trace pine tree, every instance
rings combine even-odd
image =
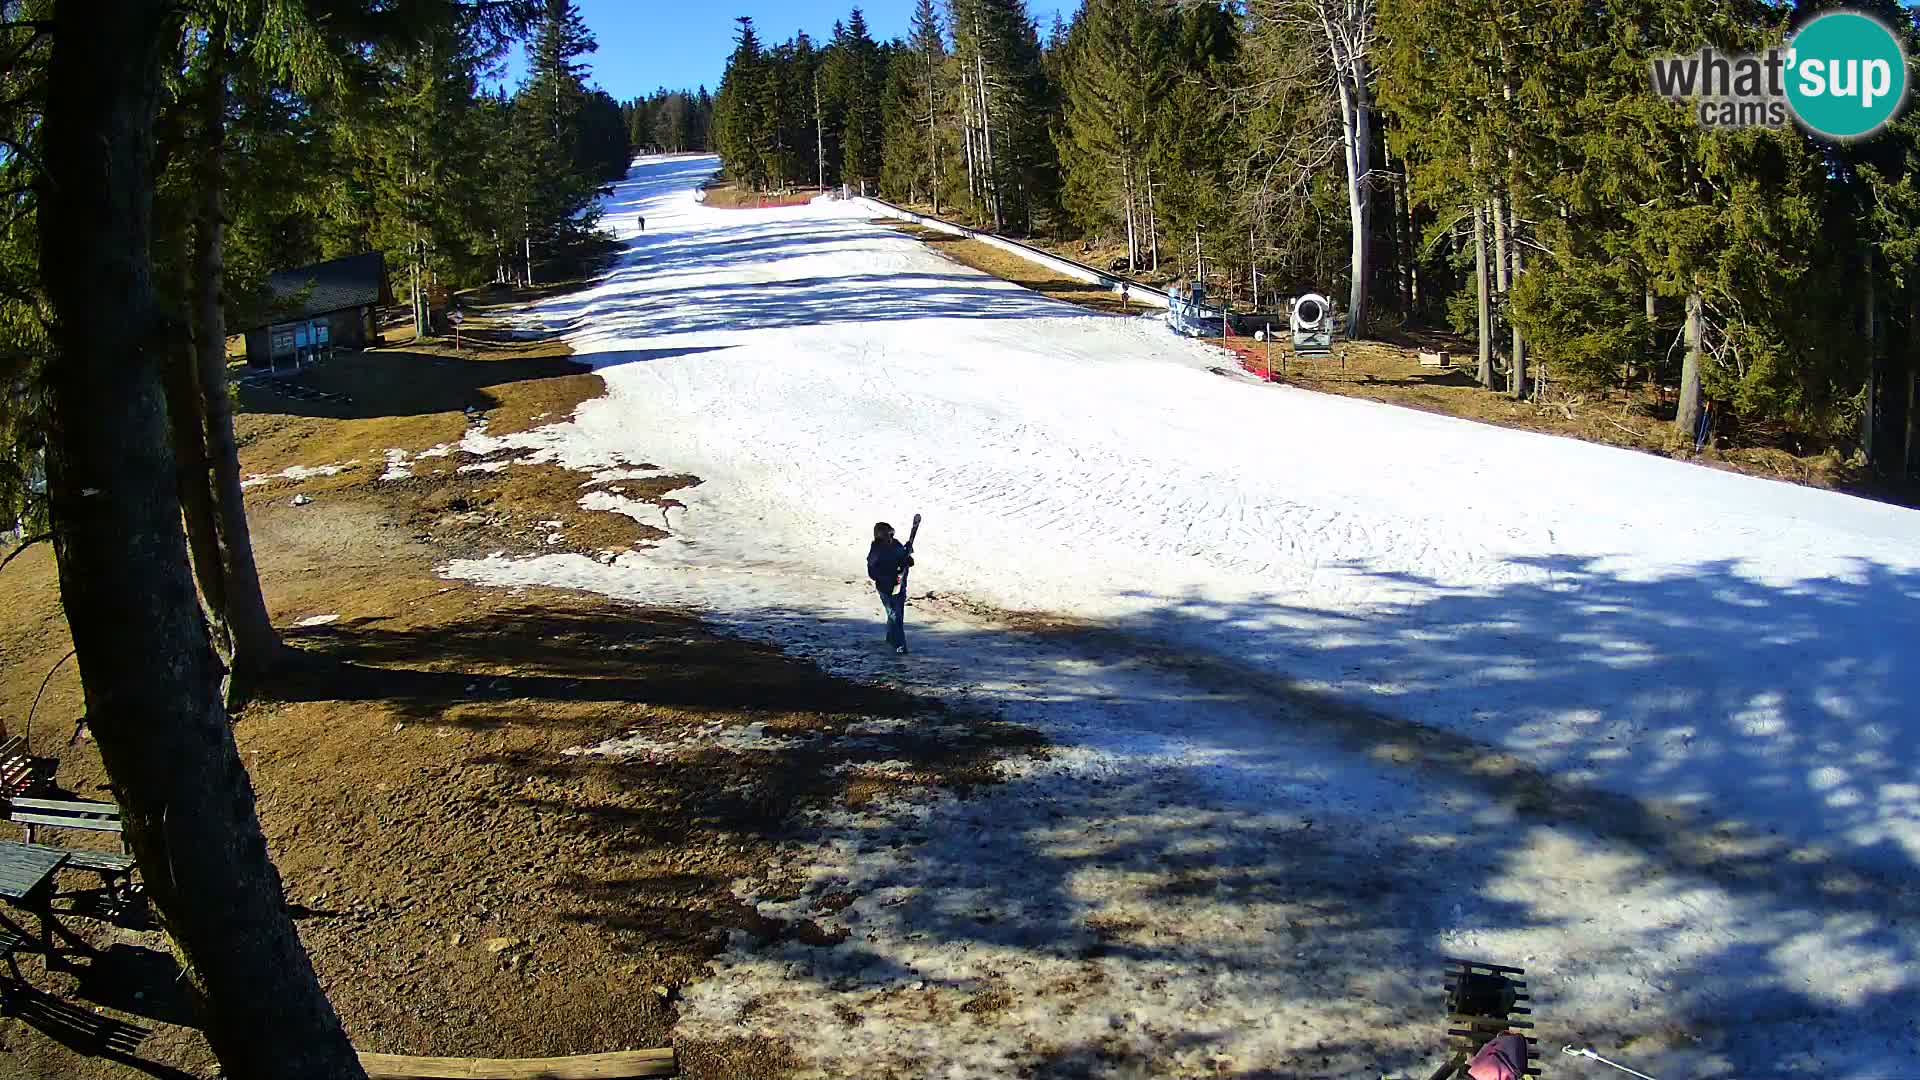
[[[1160,123],[1158,113],[1171,77],[1167,20],[1150,0],[1085,0],[1066,47],[1062,159],[1068,207],[1084,227],[1099,228],[1118,224],[1127,242],[1129,270],[1139,269],[1155,227],[1145,172],[1149,151]]]
[[[0,33],[0,112],[0,553],[0,560],[11,558],[28,544],[46,540],[48,527],[44,470],[47,416],[44,378],[49,349],[44,307],[38,291],[36,186],[40,183],[38,107],[44,99],[46,66],[51,43],[46,36],[23,26]],[[7,12],[24,24],[48,16],[50,0],[39,0]]]
[[[775,124],[769,83],[772,76],[750,17],[739,17],[735,48],[728,62],[714,106],[715,145],[734,179],[759,191],[770,181]]]
[[[948,22],[954,37],[954,67],[958,74],[957,110],[960,119],[969,198],[978,213],[1000,230],[1012,219],[1030,225],[1035,209],[1050,209],[1058,190],[1058,164],[1051,137],[1051,121],[1058,106],[1053,87],[1048,83],[1036,31],[1023,0],[948,0]]]
[[[933,0],[918,0],[907,44],[895,50],[889,66],[893,108],[889,114],[885,152],[897,191],[920,192],[930,201],[936,214],[940,212],[950,136],[942,124],[942,102],[948,94],[947,76],[948,56],[944,34]]]
[[[869,32],[862,10],[856,6],[852,10],[842,35],[835,40],[833,47],[840,99],[845,105],[841,142],[842,181],[857,188],[879,179],[882,159],[882,61],[878,47]]]
[[[602,178],[593,172],[585,150],[581,122],[589,97],[584,80],[589,67],[578,60],[598,47],[573,0],[544,0],[544,13],[528,53],[529,79],[516,97],[515,118],[525,173],[520,183],[524,196],[526,280],[535,282],[534,251],[538,248],[554,254],[593,226],[592,201]]]
[[[1153,96],[1151,147],[1143,172],[1150,255],[1157,257],[1160,229],[1168,239],[1202,235],[1212,265],[1237,269],[1252,262],[1251,238],[1265,229],[1260,216],[1234,204],[1228,177],[1231,163],[1244,159],[1242,130],[1232,122],[1227,100],[1217,89],[1229,77],[1238,58],[1230,13],[1217,6],[1200,5],[1184,8],[1161,29],[1166,43],[1157,60],[1162,70],[1158,81],[1163,88]]]
[[[886,59],[884,87],[881,100],[883,129],[880,191],[885,198],[916,203],[926,200],[931,174],[924,126],[920,114],[920,88],[917,76],[919,57],[903,42],[895,42],[882,49]]]
[[[710,151],[717,151],[714,116],[716,108],[714,98],[705,85],[699,86],[694,113],[692,142],[689,148]]]
[[[1382,82],[1381,102],[1393,122],[1392,139],[1401,159],[1413,162],[1409,197],[1432,218],[1441,235],[1419,238],[1430,244],[1471,223],[1475,259],[1487,268],[1485,290],[1469,279],[1454,304],[1460,315],[1458,329],[1477,328],[1480,358],[1478,382],[1493,387],[1495,353],[1496,309],[1504,309],[1505,298],[1493,296],[1494,282],[1505,278],[1495,270],[1495,194],[1507,189],[1506,148],[1521,136],[1510,128],[1513,115],[1493,75],[1498,69],[1505,14],[1499,0],[1399,0],[1382,10],[1386,43],[1381,62],[1394,76]],[[1475,309],[1471,320],[1463,313],[1468,299]]]
[[[775,53],[775,77],[779,90],[777,102],[780,157],[779,178],[784,183],[820,183],[820,139],[816,89],[822,60],[808,35],[802,32]]]

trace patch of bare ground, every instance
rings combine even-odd
[[[760,209],[778,207],[804,205],[819,195],[819,189],[812,188],[783,189],[775,191],[760,191],[726,180],[721,180],[703,187],[703,205],[721,209]]]
[[[754,941],[832,944],[817,922],[767,919],[738,898],[743,888],[778,894],[802,816],[820,807],[859,805],[885,794],[993,783],[996,760],[1040,750],[1036,735],[889,689],[835,678],[769,647],[723,636],[689,614],[552,589],[493,589],[436,578],[432,568],[454,554],[572,550],[593,555],[646,543],[658,530],[624,515],[579,509],[587,476],[513,461],[497,472],[459,471],[474,455],[417,456],[455,441],[481,416],[495,434],[562,420],[603,387],[558,341],[523,341],[483,312],[462,353],[439,341],[348,355],[297,378],[336,397],[309,400],[251,385],[241,391],[242,471],[267,477],[291,467],[354,463],[336,474],[266,481],[247,492],[267,599],[293,653],[287,669],[236,719],[235,732],[296,925],[356,1046],[382,1053],[514,1057],[596,1052],[670,1044],[680,992],[736,932]],[[33,955],[20,962],[28,989],[0,1022],[0,1075],[38,1080],[215,1075],[163,936],[142,908],[110,910],[84,875],[62,875],[63,922],[101,952],[54,969]],[[43,679],[69,649],[51,552],[40,546],[0,573],[0,714],[17,734]],[[112,797],[98,754],[85,736],[78,680],[69,662],[48,680],[33,723],[32,750],[56,763],[57,792],[77,798]],[[743,1031],[737,1039],[679,1045],[684,1076],[784,1077],[796,1066],[785,1045]],[[662,474],[614,483],[629,499],[663,505],[697,478]],[[657,749],[630,755],[576,751],[635,736]],[[412,478],[382,481],[389,450],[405,451]],[[738,749],[702,738],[738,727],[759,736]],[[100,847],[104,838],[71,833],[59,842]]]
[[[1711,444],[1699,451],[1672,426],[1673,400],[1646,386],[1600,391],[1571,392],[1553,385],[1550,366],[1545,401],[1522,401],[1478,387],[1471,367],[1476,361],[1472,343],[1443,334],[1426,334],[1396,342],[1360,342],[1341,346],[1335,359],[1297,360],[1283,343],[1271,350],[1275,381],[1317,391],[1373,400],[1476,421],[1540,432],[1682,460],[1714,468],[1909,505],[1920,505],[1920,490],[1879,481],[1835,451],[1796,453],[1777,444],[1779,433],[1752,430],[1717,433]],[[1248,371],[1265,376],[1269,365],[1266,344],[1235,336],[1228,343]],[[1443,369],[1420,366],[1421,351],[1448,351],[1456,366]]]
[[[890,227],[919,239],[930,248],[953,261],[1050,297],[1106,314],[1141,314],[1148,310],[1138,302],[1129,302],[1102,286],[1066,276],[979,240],[961,237],[915,224],[889,219],[876,219],[872,222]]]
[[[1043,229],[1024,235],[1011,231],[1005,235],[1021,243],[1144,285],[1165,290],[1180,278],[1184,270],[1180,259],[1170,248],[1162,250],[1159,268],[1152,267],[1150,255],[1145,253],[1140,256],[1142,263],[1130,273],[1127,268],[1127,246],[1123,235],[1062,238]],[[990,220],[974,220],[961,208],[947,206],[937,211],[929,204],[909,201],[894,204],[919,214],[935,217],[986,232],[994,231]],[[874,223],[899,227],[902,223],[891,219],[878,219]]]

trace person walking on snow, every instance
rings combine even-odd
[[[898,541],[890,524],[881,521],[874,526],[874,536],[867,559],[867,571],[881,598],[888,617],[887,642],[899,653],[907,653],[904,633],[904,608],[906,597],[902,579],[907,568],[914,565],[911,547]]]

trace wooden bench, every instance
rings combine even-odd
[[[34,764],[23,737],[13,736],[0,741],[0,799],[12,800],[31,789],[34,781]]]
[[[11,802],[10,821],[25,827],[27,843],[36,843],[39,829],[66,829],[123,834],[120,808],[112,803],[15,798]],[[126,850],[123,836],[121,853],[72,849],[67,865],[71,868],[91,871],[98,874],[112,887],[121,878],[130,876],[136,862]]]

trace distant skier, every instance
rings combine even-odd
[[[911,544],[901,544],[896,538],[893,526],[881,521],[874,526],[874,536],[867,559],[868,574],[880,595],[888,617],[887,642],[899,653],[907,653],[904,633],[904,607],[906,599],[904,579],[907,568],[914,565]]]
[[[645,232],[646,224],[644,216],[636,215],[637,219],[639,232],[643,233]]]

